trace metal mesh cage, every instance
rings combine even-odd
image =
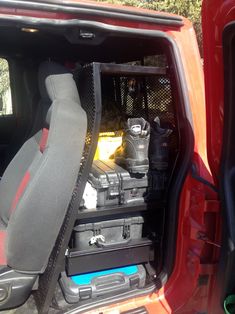
[[[163,125],[170,127],[174,130],[172,139],[172,147],[177,145],[176,119],[174,110],[170,79],[167,74],[149,75],[129,75],[117,74],[103,75],[99,63],[94,63],[84,67],[81,72],[78,79],[78,87],[82,105],[87,114],[88,123],[86,140],[79,174],[78,175],[76,187],[73,194],[72,199],[56,242],[55,246],[49,259],[47,268],[39,281],[39,288],[35,296],[36,302],[40,312],[47,312],[52,300],[59,274],[64,268],[65,254],[76,218],[78,209],[82,196],[88,173],[91,166],[98,138],[99,131],[113,131],[122,129],[127,118],[132,117],[143,117],[150,122],[157,116],[159,116]],[[102,99],[102,122],[100,127],[101,105],[101,97]]]
[[[157,115],[160,118],[161,126],[169,128],[174,131],[170,137],[170,150],[174,156],[178,148],[178,141],[177,122],[172,94],[172,88],[170,78],[167,74],[135,76],[126,76],[112,74],[112,75],[101,75],[102,97],[102,116],[100,129],[102,132],[122,130],[128,118],[138,117],[142,117],[151,123]]]
[[[96,92],[97,89],[101,89],[100,84],[99,70],[93,63],[84,67],[81,72],[78,81],[78,87],[79,93],[81,100],[81,104],[85,111],[86,111],[88,124],[87,126],[87,130],[86,143],[84,151],[83,158],[86,159],[89,153],[89,150],[97,145],[93,139],[98,137],[98,128],[97,124],[99,124],[100,117],[101,111],[101,94]],[[99,115],[99,119],[97,119],[97,114]],[[92,143],[93,147],[90,147]]]
[[[156,76],[143,76],[133,77],[127,76],[102,76],[102,114],[101,131],[109,131],[114,128],[118,129],[122,128],[122,123],[126,121],[127,118],[138,117],[142,117],[150,122],[157,116],[159,116],[163,123],[175,125],[175,118],[170,81],[169,77],[166,75],[160,75]]]

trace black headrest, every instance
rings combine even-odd
[[[76,101],[79,101],[79,98],[77,89],[72,73],[70,73],[68,69],[61,65],[54,62],[44,61],[39,67],[38,78],[40,94],[42,99],[46,100],[50,99],[52,103],[56,99],[68,99]]]
[[[37,93],[37,81],[35,76],[36,72],[33,70],[26,70],[28,71],[24,71],[23,75],[23,79],[25,88],[27,95],[33,95]]]
[[[47,104],[51,104],[56,99],[72,100],[79,103],[79,97],[77,89],[72,73],[70,73],[68,69],[61,65],[54,62],[44,61],[46,62],[41,63],[39,67],[38,77],[39,89],[43,103]],[[51,113],[51,108],[49,108],[48,113],[46,119],[49,124]]]

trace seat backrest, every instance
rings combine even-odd
[[[86,114],[81,105],[76,85],[71,74],[63,67],[57,64],[45,61],[39,68],[39,87],[42,99],[52,104],[47,112],[45,128],[29,139],[21,148],[7,168],[0,183],[0,213],[2,221],[7,227],[6,250],[7,264],[15,270],[37,273],[43,272],[47,264],[48,259],[54,245],[65,216],[75,185],[79,170],[86,136],[87,122]]]

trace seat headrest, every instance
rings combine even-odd
[[[50,100],[52,103],[56,99],[69,99],[79,103],[79,97],[77,89],[72,73],[67,69],[61,65],[54,62],[44,61],[46,62],[41,63],[39,67],[38,77],[39,87],[40,92],[42,100],[47,102]]]
[[[26,70],[28,71],[24,71],[23,75],[23,79],[24,85],[27,95],[32,95],[36,94],[37,88],[37,81],[35,77],[35,71],[31,70]]]

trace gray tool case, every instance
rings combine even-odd
[[[60,282],[61,288],[65,298],[68,303],[76,303],[82,300],[91,299],[101,296],[111,294],[124,292],[136,288],[143,288],[145,285],[146,277],[146,273],[145,268],[141,265],[132,265],[134,266],[124,267],[103,271],[74,276],[68,277],[64,271],[61,275]]]
[[[98,207],[102,206],[113,205],[131,204],[135,203],[137,204],[144,203],[144,196],[146,192],[148,185],[148,180],[147,175],[141,176],[131,176],[129,172],[123,168],[118,165],[112,160],[103,161],[99,160],[95,160],[92,165],[92,169],[89,175],[88,180],[92,187],[97,190],[97,205]]]
[[[108,248],[113,246],[122,245],[127,245],[130,241],[142,238],[142,232],[144,220],[142,216],[134,216],[132,217],[123,218],[108,220],[103,220],[99,221],[80,224],[74,227],[74,247],[78,250],[85,250],[96,247],[103,248]]]

